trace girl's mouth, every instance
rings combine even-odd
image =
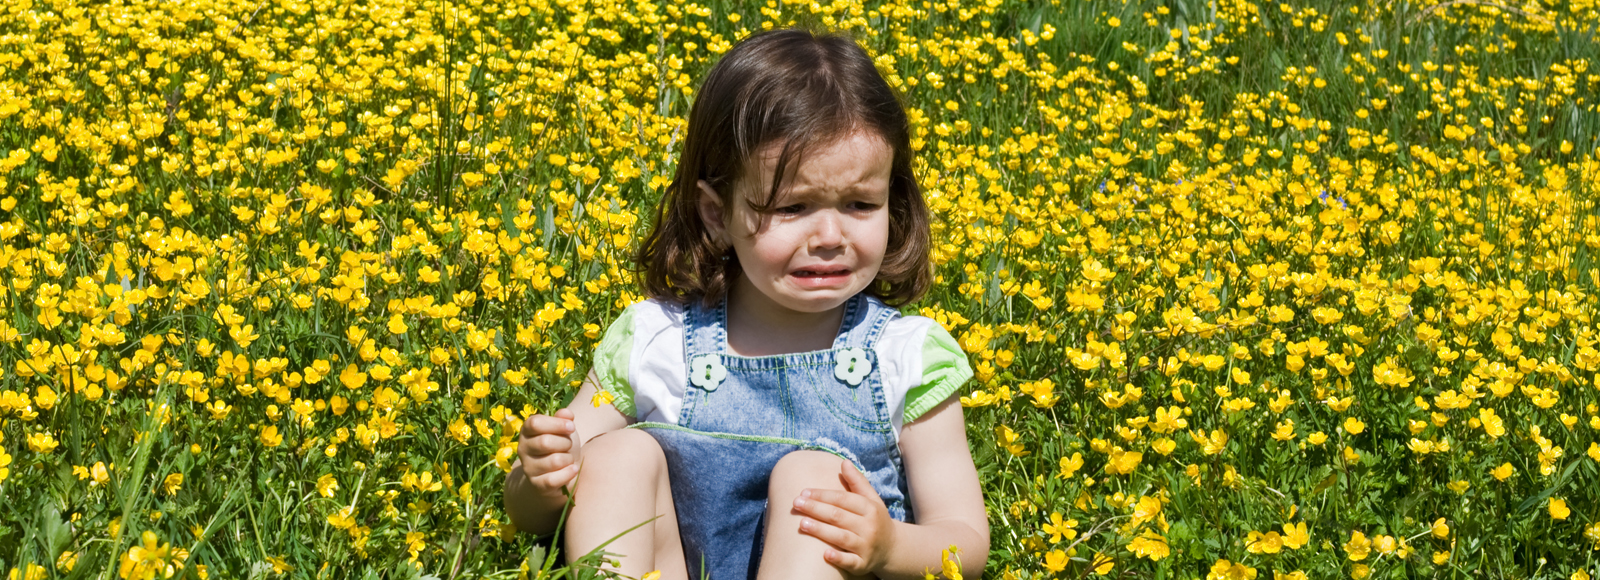
[[[842,268],[835,269],[804,269],[795,271],[791,273],[797,285],[804,288],[817,289],[833,288],[849,283],[851,270]]]
[[[816,270],[807,269],[794,272],[794,276],[805,278],[823,278],[843,276],[848,275],[850,271],[846,269]]]

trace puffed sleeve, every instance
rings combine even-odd
[[[921,384],[908,391],[904,406],[904,423],[908,424],[952,395],[974,376],[966,355],[952,336],[940,324],[929,324],[922,346],[922,365]]]
[[[632,354],[634,333],[634,309],[630,307],[624,311],[607,329],[594,354],[593,368],[599,380],[599,388],[613,397],[611,404],[627,417],[635,417],[634,392],[629,380],[630,358]]]

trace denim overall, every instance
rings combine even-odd
[[[903,469],[873,347],[884,329],[899,313],[875,298],[860,293],[846,302],[842,325],[830,350],[761,357],[742,357],[727,348],[726,301],[711,309],[693,303],[685,309],[685,352],[690,371],[678,424],[637,423],[658,440],[666,456],[679,529],[691,577],[718,580],[754,578],[760,564],[770,472],[782,457],[798,450],[821,450],[849,460],[868,478],[896,521],[911,521]]]

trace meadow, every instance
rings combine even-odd
[[[596,556],[567,568],[546,543],[509,527],[500,492],[522,418],[570,400],[604,327],[639,296],[629,261],[673,166],[701,73],[742,36],[795,23],[847,31],[867,47],[912,114],[919,177],[934,215],[938,288],[905,311],[938,319],[967,350],[978,376],[962,397],[994,533],[985,578],[1587,578],[1600,573],[1600,303],[1598,4],[1594,1],[990,0],[785,1],[397,0],[6,0],[0,4],[0,525],[0,569],[10,578],[592,578]]]

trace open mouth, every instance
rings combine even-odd
[[[841,276],[849,274],[850,270],[846,269],[814,270],[812,269],[805,269],[794,272],[793,275],[803,278],[824,278]]]

